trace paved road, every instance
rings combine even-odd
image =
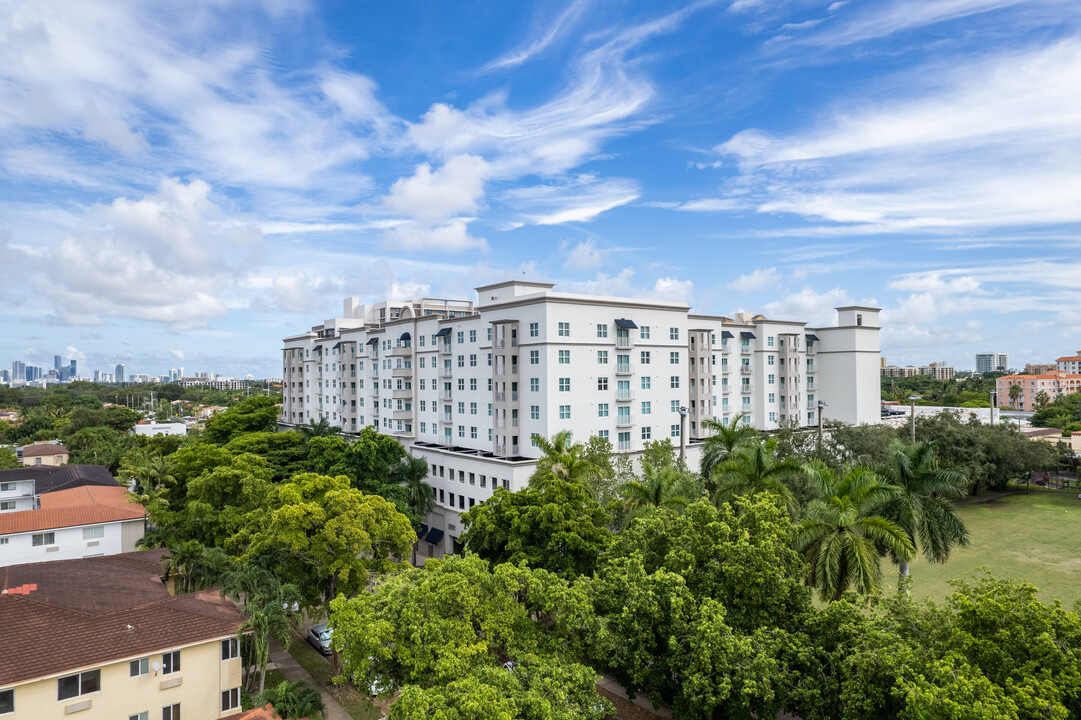
[[[325,707],[323,714],[324,720],[353,720],[350,716],[325,688],[320,685],[294,658],[285,651],[277,640],[271,637],[269,647],[269,655],[271,660],[289,681],[305,680],[320,691]]]

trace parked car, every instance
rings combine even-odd
[[[318,624],[311,627],[308,631],[306,637],[307,642],[324,655],[329,655],[332,653],[331,644],[333,629],[324,624]]]

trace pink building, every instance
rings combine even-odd
[[[1046,393],[1047,402],[1052,402],[1060,396],[1081,392],[1081,374],[1074,374],[1058,371],[1053,371],[1045,374],[1024,375],[1020,374],[1000,376],[996,381],[999,407],[1025,411],[1034,411],[1036,407],[1036,397],[1041,392]],[[1020,394],[1015,400],[1011,398],[1010,391],[1014,385],[1020,388]]]

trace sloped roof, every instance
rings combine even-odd
[[[68,449],[63,445],[51,443],[42,443],[24,446],[22,453],[22,457],[50,456],[60,454],[68,454]]]
[[[51,472],[37,479],[35,483],[35,493],[40,495],[74,487],[93,485],[112,487],[117,486],[117,482],[106,467],[97,465],[66,465],[55,469]]]
[[[171,597],[160,580],[160,549],[119,555],[18,565],[0,569],[0,615],[5,621],[4,653],[0,653],[0,687],[38,678],[234,635],[243,619],[235,606],[214,590]]]
[[[77,507],[93,505],[101,505],[125,508],[133,507],[131,501],[132,496],[127,489],[122,486],[115,484],[111,486],[97,486],[93,485],[83,486],[49,492],[40,496],[40,509],[49,509]]]

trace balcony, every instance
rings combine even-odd
[[[749,394],[752,392],[753,386],[748,383],[741,386],[741,393],[745,394]]]
[[[633,427],[634,423],[630,415],[623,415],[621,416],[617,416],[616,425],[617,428],[626,428]]]
[[[512,391],[511,394],[511,402],[518,402],[519,398],[519,394],[518,391]]]
[[[493,341],[493,349],[503,349],[508,345],[508,341],[505,339],[500,339]],[[518,343],[517,338],[512,338],[509,342],[509,347],[517,347]]]
[[[633,390],[622,390],[617,391],[616,402],[630,402],[634,400],[634,395]]]
[[[615,341],[615,347],[618,349],[630,349],[634,347],[634,343],[632,338],[629,335],[625,336],[617,334]]]
[[[391,392],[391,397],[395,399],[411,399],[413,394],[412,389],[393,389]]]
[[[440,400],[450,401],[453,397],[453,393],[451,389],[444,388],[444,389],[440,391],[439,396]]]
[[[452,354],[452,347],[450,342],[443,342],[439,348],[439,352],[443,354]]]
[[[453,378],[453,368],[443,367],[440,372],[440,378]]]
[[[501,403],[506,402],[506,392],[494,392],[494,402]]]
[[[440,417],[439,422],[441,424],[445,424],[449,425],[453,424],[453,420],[452,416],[448,414],[445,414]]]
[[[632,363],[617,363],[615,373],[617,375],[628,375],[633,374],[634,371]]]
[[[752,368],[749,366],[741,366],[740,369],[740,374],[743,375],[748,375],[752,374]]]
[[[628,440],[622,440],[618,442],[617,449],[620,451],[630,451],[632,448],[632,442]]]
[[[389,355],[396,356],[408,356],[412,355],[413,350],[412,346],[397,346],[392,348]]]
[[[413,374],[413,369],[410,367],[403,367],[399,368],[397,367],[392,369],[391,373],[392,377],[412,378]]]
[[[730,393],[730,386],[724,383],[721,387],[721,393],[725,395],[731,394]]]
[[[746,354],[748,355],[752,354],[752,348],[748,345],[746,346],[741,346],[740,350],[742,354]]]
[[[394,420],[411,420],[413,416],[412,410],[400,410],[396,409],[391,412],[391,418]]]

